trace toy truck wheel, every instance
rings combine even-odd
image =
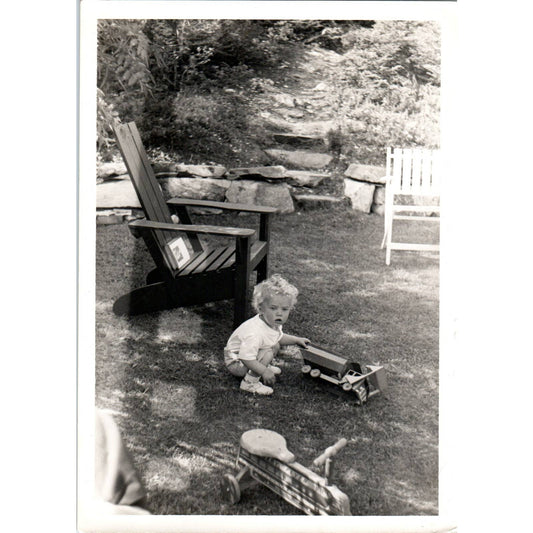
[[[225,474],[221,482],[221,491],[223,499],[231,504],[235,504],[239,502],[241,497],[241,493],[239,484],[235,477],[230,474]]]
[[[305,374],[309,373],[311,370],[311,366],[309,365],[303,365],[301,369],[301,372]]]
[[[352,390],[352,386],[351,384],[347,382],[342,384],[342,389],[347,392],[351,391]]]
[[[320,371],[319,369],[312,369],[310,372],[310,376],[314,378],[315,378],[319,377],[321,372]]]

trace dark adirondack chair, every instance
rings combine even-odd
[[[129,222],[129,229],[135,237],[142,237],[157,267],[148,273],[145,286],[137,288],[119,298],[114,305],[114,312],[119,315],[134,315],[234,298],[234,328],[248,318],[249,306],[247,297],[252,272],[257,271],[257,283],[268,277],[268,262],[270,218],[276,209],[268,207],[178,198],[165,200],[134,123],[115,125],[115,133],[122,156],[144,212],[145,218]],[[237,228],[206,225],[193,225],[186,207],[203,207],[242,212],[258,213],[259,217],[259,235],[252,229]],[[226,237],[226,244],[219,247],[208,248],[199,240],[199,235],[210,235]],[[178,224],[172,215],[178,215]],[[233,238],[228,245],[228,237]]]

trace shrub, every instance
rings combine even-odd
[[[247,121],[244,103],[235,95],[228,96],[223,94],[197,94],[196,91],[186,89],[182,91],[174,98],[168,111],[169,120],[160,137],[156,137],[156,130],[152,128],[149,141],[153,144],[157,144],[172,150],[177,150],[183,155],[187,155],[191,159],[196,158],[198,162],[206,158],[211,159],[215,153],[220,160],[232,160],[238,152],[238,147],[242,140],[247,134]]]

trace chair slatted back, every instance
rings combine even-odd
[[[402,194],[428,196],[436,196],[440,195],[440,153],[438,150],[418,149],[405,149],[397,148],[393,150],[387,147],[387,152],[386,171],[388,176],[392,175],[392,189],[395,194]]]
[[[169,223],[173,222],[171,215],[145,150],[139,133],[135,123],[131,122],[126,124],[118,124],[114,126],[114,130],[118,145],[134,187],[147,220]],[[175,240],[178,234],[168,231],[154,230],[153,235],[156,245],[167,268],[174,270],[178,269],[177,261],[167,246],[170,241]],[[196,237],[189,238],[183,235],[184,240],[191,240]],[[193,249],[193,243],[189,243]]]

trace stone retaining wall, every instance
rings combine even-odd
[[[351,164],[344,173],[344,196],[339,197],[317,194],[313,189],[332,177],[330,173],[311,170],[288,170],[282,165],[228,169],[217,165],[154,164],[157,178],[165,198],[177,197],[271,206],[276,208],[278,213],[292,213],[295,209],[330,208],[348,205],[353,209],[367,213],[383,214],[385,167]],[[97,204],[99,223],[108,223],[127,220],[142,213],[137,195],[122,163],[113,163],[100,166],[97,189]],[[195,213],[220,212],[216,210],[195,209]]]

